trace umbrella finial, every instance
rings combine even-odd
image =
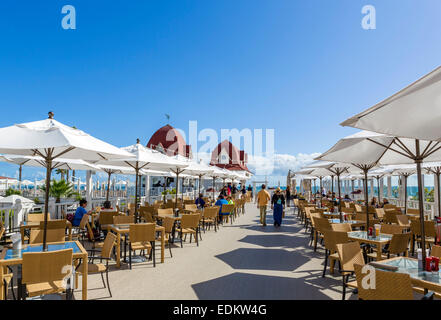
[[[140,144],[140,139],[138,137],[136,140],[137,145],[138,144]]]
[[[54,117],[54,113],[51,111],[49,111],[48,114],[48,119],[53,119]]]

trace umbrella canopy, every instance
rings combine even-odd
[[[377,132],[399,137],[405,137],[413,139],[430,140],[437,141],[441,140],[441,132],[439,129],[439,125],[441,118],[441,67],[439,67],[423,77],[397,93],[368,109],[344,121],[341,125]]]
[[[10,195],[10,196],[2,198],[0,198],[0,203],[7,204],[16,204],[14,203],[18,200],[20,200],[22,204],[34,204],[34,201],[31,200],[27,198],[23,197],[19,195]]]
[[[56,158],[52,160],[52,169],[78,170],[98,170],[99,168],[91,163],[88,162],[81,159],[72,159],[60,158]],[[29,156],[9,155],[5,155],[2,157],[0,157],[0,161],[5,161],[13,164],[25,166],[40,167],[46,167],[45,159],[40,156]]]
[[[420,213],[420,219],[424,222],[424,214],[422,184],[421,171],[421,164],[423,160],[428,161],[441,161],[441,148],[438,142],[397,137],[368,131],[362,131],[342,139],[328,151],[317,159],[350,162],[364,170],[366,182],[367,178],[367,172],[377,165],[406,164],[416,164],[416,168],[418,180],[418,190]],[[424,223],[421,223],[422,234],[424,235]],[[367,187],[364,194],[367,198]]]
[[[341,125],[354,127],[360,129],[369,130],[390,135],[401,139],[403,137],[414,141],[414,150],[404,150],[404,153],[416,163],[417,170],[418,186],[419,209],[420,213],[423,254],[423,265],[425,265],[425,239],[423,198],[421,168],[422,161],[440,161],[436,157],[428,158],[441,148],[440,142],[441,138],[441,134],[439,128],[439,124],[441,117],[441,68],[439,67],[402,90],[374,106],[344,121]],[[421,140],[430,141],[425,143],[427,147],[421,146]]]
[[[103,159],[117,159],[131,156],[129,153],[105,142],[95,138],[80,130],[65,125],[53,119],[53,113],[49,111],[49,118],[45,120],[19,124],[3,128],[0,128],[0,153],[29,156],[39,156],[43,158],[46,166],[46,187],[44,219],[43,249],[46,250],[47,219],[48,209],[51,173],[54,159],[59,158],[63,156],[75,159],[81,159],[89,161]]]
[[[140,144],[140,140],[137,138],[137,143],[133,145],[122,148],[120,149],[130,154],[130,157],[117,159],[119,160],[109,161],[101,160],[96,162],[96,164],[108,165],[132,168],[135,172],[135,216],[137,222],[138,220],[138,179],[142,169],[166,170],[179,172],[183,168],[187,167],[188,165],[178,160],[172,158],[163,154],[158,151],[145,147]]]

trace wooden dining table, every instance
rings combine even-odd
[[[116,250],[116,267],[119,268],[121,267],[121,237],[124,235],[128,235],[130,230],[130,224],[110,224],[106,225],[100,225],[103,230],[111,231],[117,235]],[[165,259],[165,228],[161,226],[156,225],[155,231],[161,233],[161,263],[164,263]]]
[[[25,236],[25,230],[28,230],[40,228],[40,221],[34,221],[28,222],[22,221],[20,225],[20,229],[21,237],[22,244],[24,244]],[[71,241],[72,241],[72,224],[70,221],[66,220],[66,228],[68,228],[68,240]]]
[[[82,299],[87,301],[87,292],[88,258],[88,253],[79,241],[67,241],[65,242],[60,242],[48,243],[47,251],[55,251],[67,249],[73,249],[73,262],[82,259]],[[22,245],[22,249],[14,249],[11,247],[4,247],[0,255],[0,278],[9,271],[6,270],[8,266],[19,265],[23,264],[23,253],[30,252],[43,252],[42,244],[35,244],[29,245]],[[0,282],[0,300],[5,299],[4,294],[3,281]]]

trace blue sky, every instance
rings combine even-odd
[[[4,0],[0,2],[0,106],[3,115],[0,119],[0,127],[45,118],[48,110],[53,110],[59,121],[76,126],[97,137],[119,146],[131,145],[139,136],[144,144],[158,127],[166,124],[165,113],[171,114],[171,125],[187,130],[189,120],[197,120],[200,129],[242,128],[275,128],[275,152],[285,155],[311,154],[325,151],[341,137],[353,133],[353,129],[339,127],[340,122],[385,98],[438,66],[441,46],[441,2],[437,0],[334,0],[242,0],[110,1],[62,0],[38,1]],[[77,30],[61,29],[61,7],[67,3],[76,7]],[[377,30],[361,29],[361,8],[368,4],[375,5],[377,16]],[[0,173],[13,173],[16,167],[0,164]]]

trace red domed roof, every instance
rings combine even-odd
[[[184,139],[178,130],[167,124],[156,131],[152,136],[147,144],[147,147],[158,150],[162,151],[166,154],[170,156],[179,154],[183,156],[191,158],[191,146],[187,145]]]
[[[228,140],[224,140],[213,150],[210,165],[215,165],[221,168],[232,170],[244,170],[249,171],[246,165],[247,161],[247,155],[242,149],[241,151],[236,147]],[[228,156],[227,162],[224,162],[219,158],[222,153]]]

